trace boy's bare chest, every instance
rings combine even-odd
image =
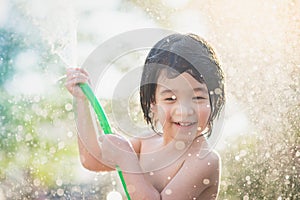
[[[140,163],[146,173],[145,174],[146,177],[153,186],[160,192],[165,188],[168,184],[176,175],[180,170],[183,165],[184,161],[183,159],[174,160],[169,163],[163,162],[157,165],[153,165],[151,161],[146,161],[143,157],[140,161]]]
[[[185,153],[176,153],[162,150],[162,151],[153,152],[149,153],[145,152],[141,152],[140,157],[140,164],[143,169],[145,173],[145,175],[149,182],[160,192],[164,189],[169,182],[173,179],[183,166],[185,158]]]

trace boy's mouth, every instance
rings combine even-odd
[[[196,124],[196,122],[173,122],[177,125],[183,127],[187,127],[192,126]]]

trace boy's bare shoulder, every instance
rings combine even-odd
[[[205,149],[207,150],[203,150],[203,152],[202,152],[198,155],[202,155],[204,158],[207,157],[206,159],[211,161],[216,164],[218,164],[221,160],[221,158],[219,154],[216,150],[212,149]]]
[[[187,165],[192,168],[197,169],[201,169],[207,172],[207,174],[211,174],[209,173],[215,174],[215,170],[219,170],[221,163],[221,158],[217,151],[216,151],[212,149],[199,149],[201,150],[196,149],[198,150],[194,150],[189,154],[188,155],[186,161],[186,165]],[[200,170],[198,170],[194,171],[197,173],[197,171],[201,174]]]
[[[137,154],[140,154],[141,152],[141,147],[144,146],[148,146],[149,144],[151,145],[155,144],[160,137],[156,135],[150,134],[149,133],[149,137],[145,136],[142,138],[130,138],[130,142],[133,148]]]

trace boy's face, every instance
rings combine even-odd
[[[191,140],[202,133],[207,126],[208,121],[211,111],[208,90],[205,84],[197,81],[188,73],[185,72],[172,79],[169,79],[163,75],[160,75],[158,79],[155,98],[156,102],[152,107],[154,114],[163,127],[163,132],[173,139],[180,140]]]

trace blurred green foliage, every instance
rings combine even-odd
[[[14,58],[18,53],[18,52],[22,51],[22,48],[24,48],[23,44],[21,41],[22,37],[20,35],[16,34],[15,33],[5,29],[0,29],[0,62],[1,66],[0,71],[0,86],[1,84],[2,86],[5,81],[5,79],[11,78],[13,74],[14,71],[13,66],[13,62],[12,62]]]
[[[41,76],[51,73],[50,66],[55,65],[63,75],[65,70],[62,62],[59,57],[51,53],[51,48],[41,37],[38,33],[38,28],[29,23],[29,19],[22,15],[22,17],[15,20],[22,24],[22,20],[27,21],[28,29],[26,33],[22,32],[18,26],[13,27],[5,26],[0,29],[0,128],[0,189],[6,192],[7,199],[32,199],[49,193],[49,189],[55,187],[57,179],[63,179],[64,184],[72,181],[75,168],[71,166],[78,166],[78,152],[77,148],[76,135],[74,127],[66,124],[74,124],[74,115],[71,108],[66,110],[66,104],[72,105],[71,98],[67,95],[62,82],[57,83],[52,91],[44,94],[34,94],[13,93],[7,88],[6,84],[15,79],[16,67],[16,59],[19,54],[28,50],[34,50],[37,54],[40,62],[34,66],[30,66]],[[46,190],[41,193],[35,193],[40,190]],[[68,132],[72,133],[67,137]]]

